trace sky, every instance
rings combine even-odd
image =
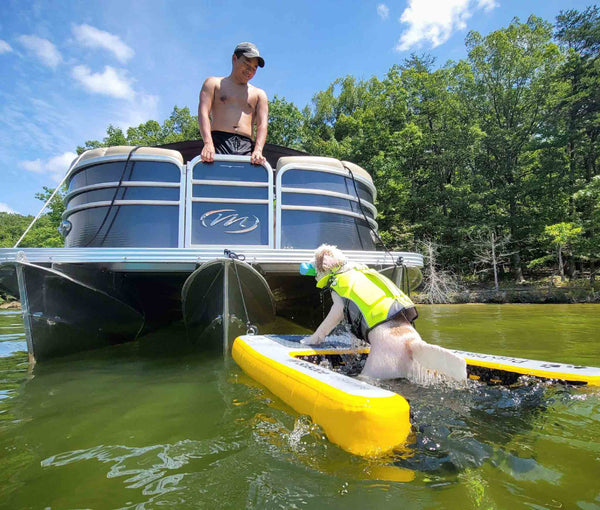
[[[439,65],[466,57],[464,39],[472,29],[484,34],[508,25],[515,16],[524,21],[532,13],[552,22],[561,9],[584,9],[592,1],[520,0],[325,0],[317,1],[157,0],[78,0],[0,0],[0,211],[36,215],[43,204],[33,196],[45,186],[54,188],[62,179],[75,155],[76,148],[88,140],[102,140],[110,124],[126,129],[151,119],[162,123],[176,106],[189,108],[193,115],[197,113],[199,89],[207,76],[227,76],[231,69],[231,55],[237,42],[254,41],[266,62],[251,82],[266,91],[269,98],[278,95],[302,108],[310,103],[313,96],[341,76],[352,75],[359,79],[382,78],[392,65],[401,63],[413,53],[430,53]]]

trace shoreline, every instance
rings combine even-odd
[[[497,290],[488,288],[464,288],[458,292],[449,293],[446,297],[445,304],[507,304],[512,303],[517,304],[521,303],[536,304],[555,304],[600,303],[600,291],[589,285],[575,285],[555,286],[530,284],[516,287],[501,288]],[[411,294],[411,299],[418,304],[431,304],[425,293],[417,291]]]
[[[12,301],[6,301],[0,300],[0,310],[21,310],[21,305],[20,301],[16,300]]]

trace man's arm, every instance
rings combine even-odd
[[[218,79],[214,77],[207,78],[202,87],[200,94],[198,112],[198,122],[201,135],[204,142],[204,146],[201,155],[202,161],[209,162],[214,162],[215,151],[211,133],[210,113],[212,109],[214,94]]]
[[[263,164],[266,160],[262,153],[267,138],[268,122],[268,101],[266,93],[262,90],[259,90],[258,95],[258,99],[256,109],[256,134],[255,147],[251,156],[251,162],[255,164]]]

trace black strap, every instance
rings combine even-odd
[[[143,146],[135,146],[130,151],[124,165],[123,170],[121,175],[117,186],[113,195],[111,202],[101,223],[91,240],[86,243],[85,247],[89,247],[101,231],[109,216],[116,199],[118,193],[121,188],[123,180],[133,153]],[[116,212],[102,240],[101,245],[104,243],[108,234],[114,223],[117,214]]]
[[[389,250],[379,234],[372,226],[368,219],[363,207],[362,202],[358,190],[355,177],[351,169],[344,165],[344,167],[349,173],[352,180],[354,189],[360,210],[367,225],[367,226],[371,231],[377,238],[383,247],[386,253],[390,255],[393,260],[393,257],[390,250]],[[393,264],[397,264],[396,260]]]

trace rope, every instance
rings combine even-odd
[[[69,176],[71,169],[75,167],[78,163],[85,152],[78,156],[72,163],[69,167],[65,175],[61,181],[56,187],[54,191],[39,212],[13,247],[16,248],[24,238],[29,231],[36,222],[57,193],[65,182]]]
[[[236,276],[238,282],[239,290],[246,318],[246,334],[251,335],[255,335],[258,333],[258,329],[256,325],[252,324],[250,320],[245,300],[241,282],[238,271],[237,267],[236,260],[245,261],[245,256],[242,254],[238,254],[230,250],[225,249],[223,254],[232,260]]]

